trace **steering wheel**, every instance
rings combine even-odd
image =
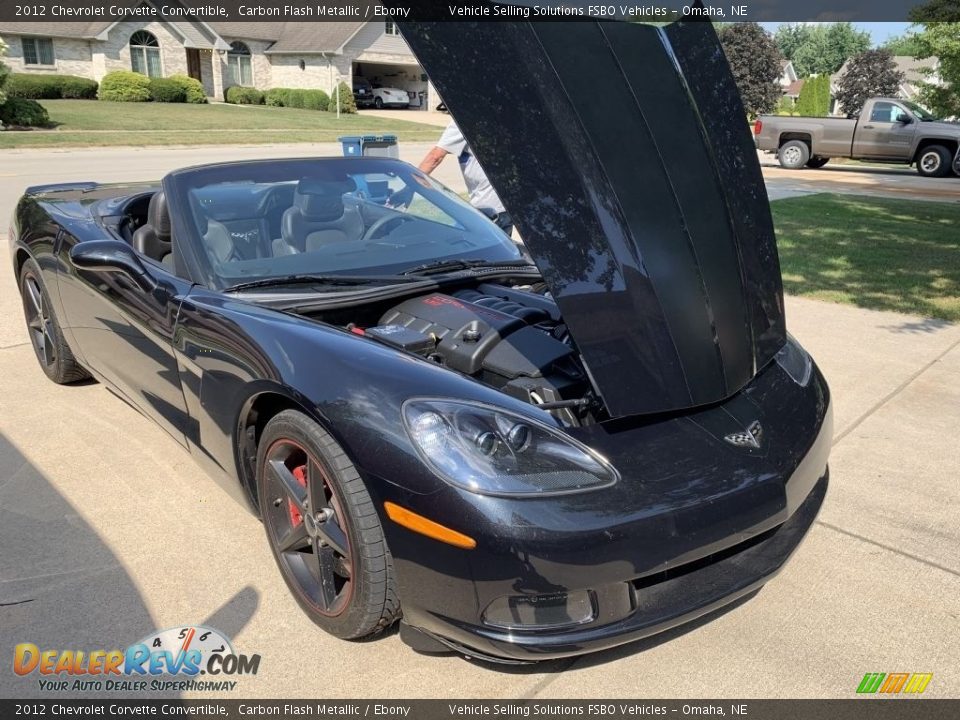
[[[390,215],[382,217],[374,222],[363,235],[362,240],[367,241],[374,239],[377,235],[385,226],[392,222],[397,222],[402,223],[415,220],[416,219],[402,214],[400,215]]]

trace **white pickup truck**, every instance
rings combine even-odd
[[[823,167],[830,158],[840,157],[915,165],[919,175],[930,177],[945,177],[953,169],[960,175],[960,124],[937,120],[915,103],[891,98],[872,98],[866,102],[857,119],[761,115],[754,124],[755,145],[760,150],[777,154],[781,166],[790,169]]]

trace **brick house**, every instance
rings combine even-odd
[[[434,107],[440,102],[427,77],[392,22],[206,22],[176,19],[110,21],[106,22],[7,22],[0,26],[0,36],[9,47],[5,62],[13,73],[60,73],[98,80],[113,70],[131,70],[159,78],[184,73],[201,81],[209,98],[222,101],[224,89],[233,85],[249,86],[264,90],[276,87],[317,88],[330,92],[339,80],[351,85],[354,77],[365,77],[373,84],[407,89],[413,107]]]

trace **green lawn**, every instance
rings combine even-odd
[[[953,204],[847,195],[819,194],[771,202],[776,229],[785,292],[792,294],[868,308],[903,312],[952,321],[960,321],[960,203]]]
[[[440,128],[419,123],[359,115],[343,115],[337,120],[335,113],[261,106],[199,105],[152,103],[112,103],[90,100],[45,100],[40,103],[47,108],[52,122],[56,124],[56,131],[12,131],[0,133],[0,148],[37,147],[197,144],[245,144],[335,141],[342,135],[395,133],[403,141],[433,141],[439,136]],[[410,112],[411,119],[416,120],[416,112]]]

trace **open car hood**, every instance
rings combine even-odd
[[[739,391],[785,343],[782,284],[768,200],[744,110],[716,34],[708,21],[682,21],[662,28],[619,22],[405,22],[400,30],[436,86],[511,215],[560,308],[595,385],[613,417],[673,411],[720,401]]]

